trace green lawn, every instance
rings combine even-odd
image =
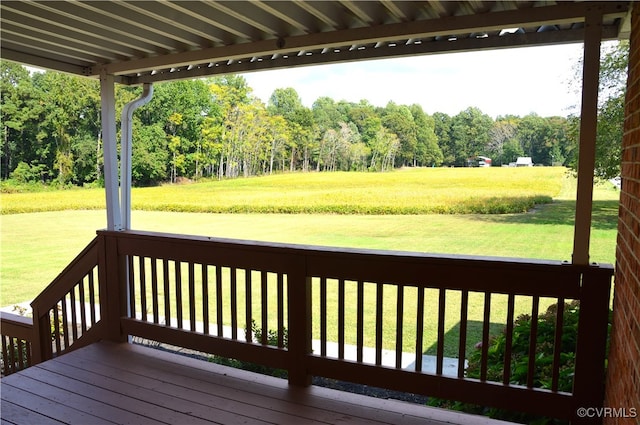
[[[572,249],[575,180],[561,177],[557,169],[533,167],[527,170],[556,170],[555,181],[546,185],[557,188],[553,203],[538,206],[534,212],[518,214],[460,214],[366,215],[324,214],[231,214],[185,213],[135,210],[132,214],[132,226],[137,229],[201,235],[307,244],[444,253],[569,260]],[[32,300],[92,238],[96,230],[105,227],[106,217],[104,210],[67,210],[1,216],[0,287],[1,305]],[[607,185],[595,187],[591,255],[592,261],[614,263],[618,192]],[[91,201],[94,190],[72,190],[68,191],[21,194],[35,197],[59,194],[75,197],[67,205]],[[194,191],[199,198],[214,183],[206,183],[204,190],[197,185],[143,189],[172,190]],[[423,177],[432,171],[427,169],[410,177],[415,182],[422,174],[424,187],[436,186],[439,193],[443,177],[440,173],[434,185]],[[322,175],[315,186],[320,189],[336,182]],[[394,182],[413,172],[386,173]],[[4,207],[15,195],[3,194],[0,198]],[[260,179],[250,179],[254,192]],[[472,191],[469,187],[460,189],[462,194]],[[386,188],[377,180],[381,194]],[[468,171],[444,169],[451,177],[453,171]],[[380,174],[367,174],[376,179],[380,179]],[[237,187],[248,183],[238,180]],[[345,184],[362,185],[349,180]],[[297,175],[285,175],[290,180]]]
[[[564,176],[555,169],[532,168],[527,170],[545,172],[555,170],[555,176],[544,181],[547,188],[538,192],[553,196],[553,202],[537,206],[532,212],[513,214],[404,214],[400,215],[328,214],[257,214],[253,213],[217,214],[135,210],[132,214],[133,229],[306,244],[442,253],[467,254],[563,260],[570,260],[572,250],[575,180]],[[95,230],[105,227],[106,217],[104,209],[52,211],[2,215],[0,257],[0,305],[9,305],[33,299],[95,235]],[[591,253],[592,261],[613,263],[615,258],[618,192],[606,184],[595,187]],[[181,191],[185,197],[191,190],[197,199],[217,184],[212,182],[186,186],[139,189],[134,192],[134,203],[155,190],[177,203],[177,198],[166,194]],[[470,300],[470,327],[480,331],[482,312],[482,300],[479,294]],[[73,190],[56,193],[74,197],[66,200],[68,206],[90,202],[93,191]],[[446,349],[454,351],[459,313],[453,308],[447,314],[447,331],[452,345]],[[492,323],[499,327],[506,316],[503,300],[496,296],[492,312]],[[424,170],[409,177],[416,181],[421,174],[423,191],[433,186],[436,193],[442,193],[438,179],[433,183],[424,177],[432,170]],[[304,179],[308,193],[334,185],[336,181],[322,175],[315,185]],[[398,196],[398,190],[385,187],[384,179],[375,181],[377,191],[383,195],[374,199],[394,198],[385,191],[392,190]],[[243,185],[253,185],[254,197],[262,197],[255,185],[261,180],[257,178],[233,184],[234,190]],[[392,180],[401,178],[413,172],[401,171],[381,176]],[[452,189],[451,194],[476,193],[472,187],[460,187],[458,192]],[[425,351],[434,352],[433,341],[425,340]],[[357,187],[363,183],[347,179],[347,183]],[[451,304],[455,307],[458,294],[452,293]],[[413,202],[411,196],[403,196],[400,202]],[[453,183],[453,171],[467,171],[445,169]],[[15,196],[2,194],[3,208],[6,200]],[[26,194],[38,197],[51,192]],[[406,344],[410,344],[412,336],[407,333]],[[367,174],[377,179],[382,178],[377,174]],[[296,175],[288,175],[281,178],[293,179]],[[467,185],[471,185],[468,174],[465,179]],[[478,339],[470,336],[470,345]],[[274,178],[266,178],[267,183],[273,182]],[[263,189],[274,194],[275,189]],[[411,293],[404,297],[411,300]]]

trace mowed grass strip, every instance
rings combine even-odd
[[[238,213],[377,214],[497,214],[526,212],[536,205],[550,202],[559,192],[566,169],[561,167],[541,167],[507,168],[441,168],[405,169],[387,173],[342,172],[330,173],[296,173],[179,185],[167,185],[145,188],[133,188],[131,205],[134,210],[179,212]],[[2,214],[9,214],[50,211],[103,209],[105,205],[104,189],[75,189],[53,192],[49,191],[30,193],[2,193]]]

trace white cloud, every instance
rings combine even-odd
[[[559,115],[566,116],[571,108],[579,104],[579,96],[570,92],[569,81],[574,78],[574,68],[581,56],[582,47],[578,44],[569,45],[496,50],[490,51],[434,55],[395,59],[388,59],[267,71],[245,74],[249,86],[253,88],[254,94],[266,103],[275,89],[292,87],[297,91],[305,105],[310,107],[317,98],[327,96],[337,101],[342,100],[356,102],[365,99],[377,106],[384,106],[390,101],[400,104],[420,104],[427,113],[443,112],[452,116],[472,105],[493,117],[509,114],[523,116],[532,112],[545,116]]]

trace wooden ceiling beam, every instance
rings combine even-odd
[[[128,81],[133,84],[194,78],[215,75],[250,72],[295,67],[342,63],[378,59],[408,57],[431,54],[441,54],[466,51],[477,51],[521,47],[527,47],[560,44],[581,43],[584,38],[584,29],[575,29],[566,31],[521,34],[512,34],[481,39],[470,38],[451,41],[426,42],[418,44],[400,44],[360,50],[339,49],[339,53],[329,49],[326,53],[315,52],[309,56],[283,55],[276,59],[252,60],[244,60],[228,64],[221,62],[197,65],[190,70],[182,69],[172,71],[168,69],[160,71],[152,75],[148,74],[137,77],[133,77]],[[603,26],[603,39],[614,39],[617,34],[617,26]]]
[[[506,28],[556,24],[574,23],[583,21],[587,6],[593,7],[593,2],[585,3],[563,3],[553,6],[536,7],[524,10],[513,10],[477,15],[447,17],[425,21],[418,21],[349,29],[318,33],[209,48],[205,49],[114,63],[104,65],[108,74],[126,74],[224,60],[239,60],[253,56],[264,56],[326,48],[340,48],[349,45],[362,45],[370,43],[394,41],[405,39],[416,39],[467,33],[494,31]],[[605,2],[600,4],[604,14],[618,13],[623,17],[626,11],[627,3]],[[93,73],[98,74],[100,70],[96,68]]]

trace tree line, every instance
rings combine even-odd
[[[532,113],[523,117],[510,115],[492,118],[473,106],[453,116],[442,113],[426,114],[420,105],[400,105],[390,101],[385,107],[375,107],[365,100],[355,103],[320,97],[308,109],[293,88],[275,89],[266,105],[255,97],[242,75],[226,75],[211,78],[155,84],[153,100],[134,113],[132,172],[134,185],[143,185],[206,177],[219,179],[297,171],[385,171],[400,167],[468,166],[470,159],[480,155],[491,157],[494,165],[509,164],[521,156],[530,156],[535,164],[576,166],[578,125],[575,117],[542,117]],[[100,184],[103,179],[103,167],[99,85],[97,81],[49,71],[32,73],[20,65],[2,60],[0,81],[2,122],[0,138],[0,178],[18,181],[81,185]],[[117,118],[123,106],[140,95],[140,87],[117,86],[116,90]],[[601,108],[607,115],[608,138],[618,129],[614,120],[622,102],[602,102]],[[610,60],[610,68],[620,67],[620,62],[604,56]]]

